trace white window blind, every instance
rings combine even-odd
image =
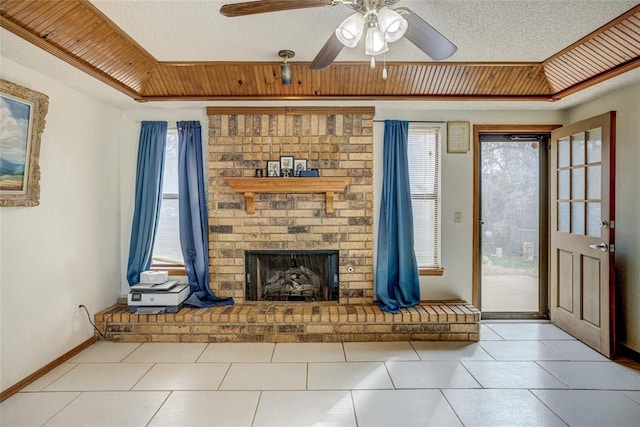
[[[408,152],[409,172],[414,224],[414,247],[419,268],[440,268],[440,226],[439,222],[440,212],[440,161],[439,157],[440,147],[440,129],[429,125],[417,123],[409,123]]]
[[[178,183],[178,137],[176,129],[169,129],[167,133],[162,190],[162,198],[160,210],[160,217],[153,250],[152,259],[152,265],[157,267],[168,266],[180,266],[184,265],[180,242],[179,229]]]

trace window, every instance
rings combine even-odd
[[[408,150],[409,176],[413,211],[414,225],[414,246],[418,265],[421,275],[430,274],[440,272],[440,229],[439,224],[440,202],[440,175],[439,171],[440,129],[418,123],[409,123]]]
[[[158,227],[155,239],[152,257],[152,267],[166,269],[169,267],[183,267],[184,263],[180,244],[179,227],[178,184],[178,139],[177,130],[173,129],[169,129],[167,133],[162,190],[162,197]]]

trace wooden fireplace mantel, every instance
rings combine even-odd
[[[255,193],[325,193],[325,199],[326,203],[325,207],[327,215],[334,213],[333,205],[335,192],[343,192],[350,181],[350,178],[344,177],[326,177],[282,178],[225,178],[225,180],[235,192],[244,194],[246,205],[246,211],[249,215],[255,213]]]

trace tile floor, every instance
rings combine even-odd
[[[483,322],[480,343],[432,342],[326,343],[275,344],[267,343],[150,343],[140,344],[99,342],[0,404],[0,426],[278,426],[385,426],[640,426],[640,371],[608,360],[549,323],[539,322]]]

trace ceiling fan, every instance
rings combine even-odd
[[[345,19],[330,37],[310,64],[310,69],[315,70],[326,68],[333,62],[344,47],[355,47],[363,35],[365,36],[365,53],[371,56],[371,65],[375,66],[374,57],[388,50],[388,43],[396,41],[404,36],[417,47],[434,60],[447,59],[456,52],[457,48],[453,43],[411,10],[405,7],[393,9],[388,8],[401,0],[257,0],[223,5],[220,10],[221,15],[233,17],[272,12],[326,6],[344,5],[355,12]]]

